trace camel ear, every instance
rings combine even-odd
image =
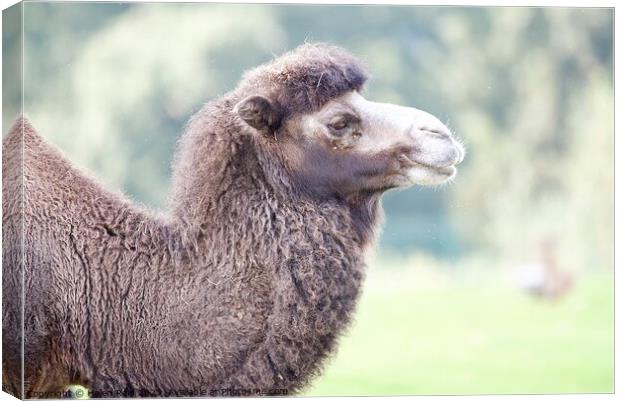
[[[234,107],[233,111],[243,120],[249,125],[262,133],[266,135],[273,135],[280,125],[281,119],[281,114],[278,108],[274,106],[270,100],[262,96],[251,96],[242,100]]]

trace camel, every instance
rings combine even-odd
[[[352,320],[366,269],[365,255],[372,249],[382,220],[381,195],[391,189],[418,185],[438,185],[453,179],[465,153],[462,146],[436,117],[414,108],[368,101],[361,93],[368,76],[365,64],[342,48],[323,43],[303,45],[245,73],[236,89],[204,105],[187,123],[173,163],[172,192],[167,213],[157,213],[128,200],[122,193],[110,191],[72,163],[39,135],[27,118],[19,118],[3,143],[3,389],[19,397],[56,397],[69,386],[84,386],[96,397],[216,395],[266,395],[299,393],[319,373],[326,358],[334,353],[339,337]]]

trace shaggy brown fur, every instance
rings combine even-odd
[[[248,95],[262,94],[275,101],[281,118],[318,109],[330,99],[362,86],[367,76],[359,62],[340,49],[324,45],[306,45],[248,73],[236,90],[204,106],[189,122],[174,164],[173,191],[170,214],[158,216],[133,204],[118,193],[111,193],[80,171],[40,137],[26,120],[19,120],[3,144],[3,258],[3,349],[4,385],[17,396],[21,395],[21,287],[25,288],[24,353],[24,390],[27,397],[43,396],[77,382],[94,390],[94,396],[236,394],[219,389],[254,390],[266,394],[282,389],[298,392],[319,370],[321,362],[334,350],[338,336],[349,323],[358,297],[365,268],[363,253],[373,239],[379,218],[379,191],[343,195],[335,188],[320,188],[320,174],[310,178],[292,170],[284,138],[257,135],[232,112],[233,106]],[[351,158],[344,166],[359,168],[361,161]],[[385,163],[378,159],[368,162],[373,165]]]

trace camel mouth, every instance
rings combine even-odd
[[[455,174],[456,170],[456,165],[458,165],[463,158],[459,155],[458,159],[453,163],[446,165],[436,165],[428,163],[413,159],[406,155],[401,155],[402,160],[406,162],[408,168],[421,168],[431,170],[441,175],[451,175]]]
[[[409,185],[439,185],[451,181],[456,176],[457,172],[456,166],[462,159],[461,157],[453,163],[448,165],[436,165],[415,160],[403,154],[400,159],[406,162],[406,170],[404,173],[407,179]]]
[[[414,163],[414,168],[424,169],[428,170],[433,174],[440,177],[444,177],[446,181],[451,179],[455,177],[457,172],[456,165],[442,166],[436,166],[428,164],[416,162],[412,162]]]
[[[442,165],[434,165],[413,160],[409,159],[412,165],[412,167],[423,168],[431,170],[441,175],[453,175],[456,171],[456,165],[457,163],[446,166]]]
[[[407,185],[440,185],[452,181],[457,173],[457,166],[465,159],[465,150],[463,145],[456,139],[450,135],[446,137],[450,142],[450,146],[428,146],[426,151],[405,152],[399,156],[400,163],[403,173],[407,180]]]

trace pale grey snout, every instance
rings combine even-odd
[[[376,152],[381,149],[405,149],[403,156],[418,167],[429,168],[451,169],[463,160],[465,152],[463,147],[448,128],[436,117],[429,113],[418,109],[385,103],[369,102],[356,92],[352,92],[347,99],[350,103],[355,105],[356,110],[369,121],[369,133],[374,131],[375,135],[368,135],[368,140],[359,144],[358,151]]]

